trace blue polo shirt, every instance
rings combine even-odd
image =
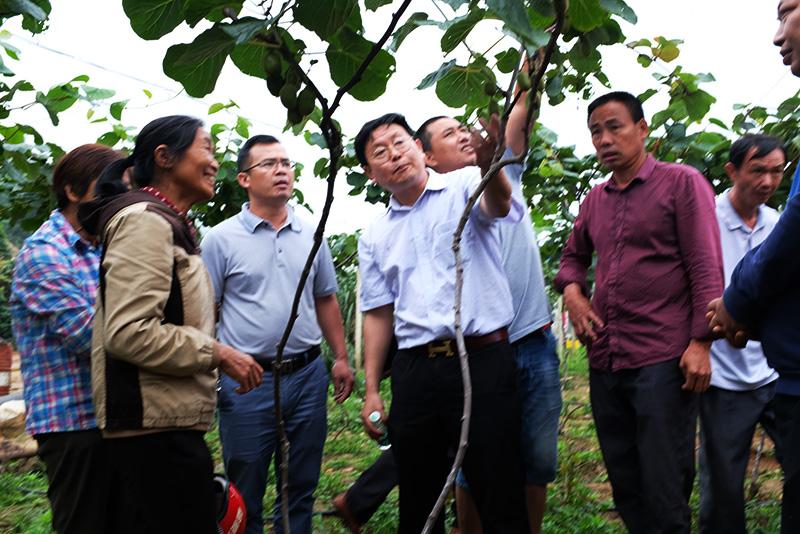
[[[216,302],[221,303],[219,314],[218,336],[221,343],[229,345],[262,360],[274,359],[277,353],[276,348],[288,322],[296,288],[308,255],[313,245],[314,225],[300,219],[291,207],[287,206],[288,216],[284,226],[277,230],[268,222],[253,214],[249,209],[249,203],[245,203],[240,213],[211,229],[202,241],[202,256],[213,282]],[[324,240],[314,261],[300,301],[298,316],[284,351],[286,355],[298,354],[321,342],[322,333],[317,320],[315,299],[331,295],[338,291],[334,268],[327,244]]]

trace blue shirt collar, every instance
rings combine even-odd
[[[395,198],[393,194],[390,198],[389,205],[389,211],[406,211],[410,210],[425,196],[428,191],[439,191],[444,189],[447,187],[447,183],[443,175],[437,173],[430,168],[426,168],[429,174],[424,190],[413,206],[407,206],[401,205]]]
[[[261,225],[274,229],[271,223],[259,217],[251,212],[249,208],[251,202],[245,202],[242,207],[240,219],[244,227],[251,233],[255,233],[256,229]],[[281,230],[287,228],[297,233],[302,231],[301,221],[295,215],[292,207],[287,204],[287,220]]]

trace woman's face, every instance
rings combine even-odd
[[[219,165],[214,156],[214,147],[211,135],[202,128],[198,128],[194,141],[177,163],[171,170],[173,185],[178,188],[181,197],[190,202],[190,206],[196,203],[211,199],[214,194],[214,185]]]

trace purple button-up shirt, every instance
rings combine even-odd
[[[649,155],[633,180],[625,189],[620,189],[612,179],[594,187],[583,201],[572,232],[563,251],[559,271],[554,282],[559,293],[572,282],[580,284],[585,294],[589,295],[586,279],[593,252],[597,252],[593,308],[605,324],[603,328],[595,328],[598,338],[588,349],[589,362],[593,368],[603,370],[633,369],[680,357],[693,339],[710,339],[711,335],[705,316],[708,302],[721,295],[724,285],[722,257],[712,187],[700,173],[689,166],[659,162]]]

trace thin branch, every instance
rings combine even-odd
[[[332,112],[339,107],[342,98],[354,85],[360,81],[362,76],[372,61],[377,55],[386,43],[396,27],[400,19],[411,3],[411,0],[405,0],[394,15],[387,29],[379,40],[374,43],[370,51],[364,59],[359,67],[349,81],[338,90],[331,107]]]

